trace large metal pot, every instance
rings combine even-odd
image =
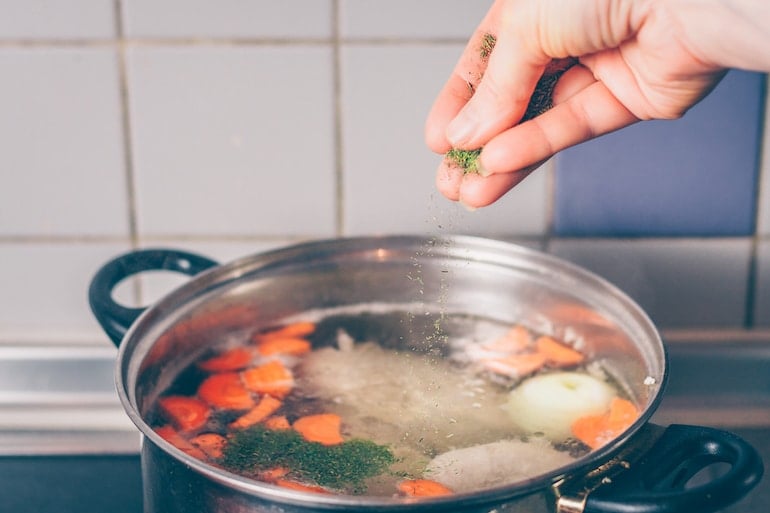
[[[94,314],[119,349],[116,370],[117,389],[126,411],[143,435],[142,456],[145,510],[150,513],[254,512],[295,513],[314,511],[419,511],[615,513],[714,512],[742,498],[760,479],[764,468],[755,450],[733,434],[708,428],[689,426],[657,426],[647,422],[660,401],[667,375],[665,349],[654,326],[641,309],[617,288],[593,274],[551,256],[504,242],[468,237],[372,237],[313,242],[246,257],[223,266],[194,254],[168,250],[143,250],[122,255],[99,269],[90,286],[90,301]],[[418,501],[400,499],[318,495],[291,491],[243,478],[188,456],[159,437],[145,420],[151,406],[177,374],[210,344],[228,333],[274,323],[306,310],[344,307],[369,303],[400,305],[418,312],[459,312],[511,322],[525,322],[556,335],[583,340],[585,352],[596,357],[642,407],[642,415],[627,431],[605,446],[567,465],[532,479],[489,490]],[[111,299],[114,286],[130,275],[152,270],[170,270],[196,276],[147,309],[125,308]],[[727,463],[730,469],[720,477],[687,484],[695,474],[714,463]]]

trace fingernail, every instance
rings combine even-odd
[[[477,171],[479,175],[483,177],[487,177],[491,175],[492,174],[489,170],[484,167],[482,163],[480,157],[477,161]]]
[[[468,141],[469,141],[476,130],[477,126],[475,119],[466,109],[462,110],[448,126],[446,132],[447,138],[451,145],[455,147],[461,147]]]

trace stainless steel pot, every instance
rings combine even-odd
[[[764,468],[756,450],[734,435],[714,429],[692,426],[657,426],[647,422],[659,403],[667,375],[665,349],[654,326],[641,309],[621,291],[595,275],[549,255],[499,241],[468,237],[371,237],[314,242],[246,257],[225,265],[189,253],[170,250],[140,250],[119,257],[99,269],[90,286],[90,304],[95,315],[117,347],[116,385],[125,409],[143,435],[142,460],[146,512],[155,513],[249,512],[294,513],[317,511],[422,511],[604,513],[714,512],[742,498],[760,479]],[[522,322],[557,336],[583,341],[585,351],[597,359],[642,407],[641,417],[617,439],[564,467],[526,481],[478,492],[424,500],[315,495],[292,491],[243,478],[188,456],[161,439],[145,420],[155,399],[168,387],[179,371],[192,362],[212,341],[235,332],[270,325],[307,310],[340,308],[371,303],[386,304],[422,312],[461,312],[511,323]],[[195,277],[147,309],[125,308],[112,299],[113,288],[127,276],[154,270],[174,270]],[[687,485],[693,476],[713,463],[727,463],[730,469],[719,478]]]

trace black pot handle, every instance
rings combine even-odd
[[[112,260],[99,269],[92,280],[89,289],[89,304],[94,315],[115,346],[119,346],[127,330],[146,308],[131,308],[123,306],[114,301],[112,294],[113,290],[118,283],[127,277],[148,271],[166,270],[179,272],[191,276],[220,264],[200,255],[183,251],[162,249],[145,249],[127,253]]]
[[[649,451],[627,470],[611,478],[609,483],[590,492],[585,500],[584,513],[660,513],[691,512],[706,513],[718,511],[740,500],[760,481],[763,473],[763,464],[756,450],[746,442],[734,434],[712,428],[681,425],[672,425],[667,428]],[[686,486],[689,480],[699,472],[716,463],[727,463],[730,468],[722,475],[714,477],[702,484]]]

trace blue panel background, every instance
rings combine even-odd
[[[766,74],[732,70],[710,95],[679,120],[644,122],[564,151],[556,159],[554,233],[563,236],[737,236],[754,234],[756,197]]]

